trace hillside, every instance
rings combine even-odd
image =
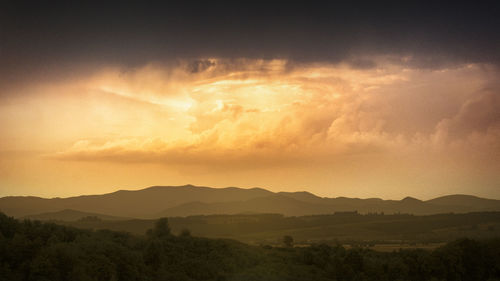
[[[270,196],[260,197],[242,201],[221,202],[213,203],[192,202],[180,205],[166,210],[160,213],[159,216],[177,216],[221,214],[263,213],[273,213],[284,214],[290,216],[299,216],[305,214],[316,214],[333,213],[333,208],[328,205],[319,205],[294,199],[289,197],[276,194]]]
[[[475,196],[458,194],[456,195],[449,195],[440,197],[427,201],[429,203],[442,206],[450,206],[454,207],[459,206],[471,208],[480,208],[486,211],[490,211],[497,210],[499,200],[488,199],[480,198]]]
[[[215,188],[186,185],[184,186],[155,186],[140,190],[121,190],[111,193],[99,195],[89,195],[65,198],[54,198],[50,199],[35,197],[24,197],[14,196],[0,198],[0,211],[15,217],[20,217],[57,212],[68,209],[117,217],[146,218],[157,218],[163,216],[179,216],[221,214],[256,213],[277,213],[289,216],[298,216],[350,211],[357,211],[361,213],[408,213],[422,215],[444,213],[458,213],[492,211],[500,211],[500,200],[487,199],[466,195],[451,195],[424,201],[409,197],[399,200],[384,200],[377,198],[362,199],[341,197],[333,198],[323,198],[307,192],[280,192],[276,193],[260,188],[245,189],[233,187],[223,188]]]
[[[111,216],[101,214],[85,212],[70,209],[60,210],[62,211],[44,213],[22,217],[24,219],[38,220],[45,221],[74,221],[81,220],[87,218],[98,220],[114,221],[121,220],[126,220],[127,218]]]
[[[0,198],[0,210],[12,216],[17,217],[48,212],[54,212],[66,209],[74,209],[82,211],[124,217],[151,217],[168,208],[189,202],[198,201],[207,203],[233,201],[240,201],[274,194],[271,192],[260,188],[248,189],[234,188],[232,187],[220,189],[188,185],[184,186],[156,186],[138,190],[121,190],[111,193],[99,195],[88,195],[65,198],[56,198],[48,199],[36,197],[6,197]]]
[[[419,216],[411,215],[363,215],[355,213],[339,213],[331,215],[324,215],[285,217],[277,214],[251,214],[174,217],[169,218],[171,228],[174,233],[180,233],[187,228],[194,236],[213,238],[228,238],[251,244],[276,244],[283,235],[292,235],[298,243],[307,244],[320,242],[325,243],[332,243],[339,242],[343,243],[375,241],[400,244],[404,241],[408,243],[440,243],[464,237],[479,239],[495,238],[500,236],[500,212],[484,212],[480,213],[452,214],[443,214]],[[154,225],[154,220],[145,220],[136,219],[108,221],[106,220],[61,222],[63,224],[86,229],[107,229],[142,234]]]

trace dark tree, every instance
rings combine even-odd
[[[257,247],[226,239],[211,239],[187,236],[185,231],[179,237],[172,235],[166,218],[160,219],[148,233],[149,237],[135,236],[127,233],[105,230],[93,231],[79,229],[48,223],[15,220],[0,213],[0,280],[19,281],[55,281],[72,280],[76,281],[109,280],[125,281],[168,280],[188,281],[201,280],[213,281],[228,280],[295,280],[299,281],[320,280],[344,281],[365,280],[413,280],[417,281],[436,280],[500,280],[500,239],[480,240],[463,239],[455,241],[432,251],[409,249],[386,253],[360,248],[346,249],[340,245],[334,246],[323,244],[306,247],[293,247],[293,238],[288,235],[283,237],[283,244],[290,248]]]
[[[293,247],[293,243],[294,241],[292,236],[286,235],[283,238],[283,243],[284,243],[286,247]]]
[[[191,233],[189,229],[185,228],[181,231],[180,236],[185,237],[190,237],[191,235]]]
[[[167,237],[170,236],[171,233],[167,218],[160,218],[155,224],[155,225],[152,231],[147,233],[154,237],[159,238]]]

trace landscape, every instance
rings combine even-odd
[[[138,190],[121,190],[108,194],[48,199],[36,197],[13,196],[0,198],[0,211],[18,218],[10,218],[3,214],[1,224],[3,261],[18,264],[17,268],[2,268],[9,280],[23,279],[22,274],[29,280],[44,276],[52,280],[96,278],[102,280],[232,280],[331,280],[352,280],[376,278],[382,280],[405,277],[411,280],[428,280],[432,277],[454,280],[463,275],[476,280],[497,274],[500,237],[500,200],[486,199],[468,195],[450,195],[424,201],[409,197],[399,200],[319,197],[308,192],[272,192],[262,188],[241,189],[236,187],[216,188],[186,185],[182,186],[156,186]],[[18,259],[23,257],[15,254],[20,250],[33,256],[34,263],[24,264]],[[459,251],[460,262],[448,260],[455,251]],[[485,260],[472,259],[471,255],[478,255]],[[102,243],[106,248],[94,252]],[[462,272],[456,272],[456,267],[464,268]],[[194,271],[188,269],[193,266],[199,269]],[[69,259],[61,264],[61,258]]]
[[[500,236],[500,201],[464,195],[451,195],[424,201],[408,197],[401,200],[394,200],[347,198],[322,198],[307,192],[272,192],[261,188],[243,189],[234,187],[224,188],[215,188],[187,185],[183,186],[157,186],[139,190],[121,190],[109,194],[47,199],[34,197],[0,197],[0,211],[20,219],[40,220],[87,229],[108,229],[141,235],[154,226],[157,219],[167,216],[173,233],[179,233],[188,229],[192,235],[204,237],[233,239],[253,245],[281,245],[283,236],[290,234],[299,245],[309,245],[317,243],[367,245],[398,248],[409,244],[427,247],[464,237],[475,238],[494,238]]]
[[[0,281],[403,281],[499,281],[500,275],[500,3],[496,1],[111,1],[1,0],[0,5]]]

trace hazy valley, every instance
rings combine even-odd
[[[188,229],[192,235],[201,237],[233,239],[256,245],[281,245],[283,236],[291,235],[298,244],[309,245],[316,243],[366,245],[417,245],[443,243],[463,237],[483,239],[500,236],[500,200],[485,199],[467,195],[451,195],[424,201],[409,197],[399,200],[344,198],[322,198],[307,192],[273,192],[260,188],[245,189],[233,187],[219,189],[188,185],[184,186],[157,186],[135,191],[120,190],[109,194],[47,199],[34,197],[0,197],[0,210],[17,218],[46,221],[87,229],[106,229],[144,235],[160,217],[168,217],[172,233],[179,233]]]

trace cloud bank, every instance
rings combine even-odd
[[[101,96],[145,104],[146,108],[160,108],[162,112],[147,123],[142,120],[121,120],[121,115],[113,112],[116,108],[112,104],[109,117],[119,123],[127,121],[127,133],[104,126],[108,134],[125,135],[102,140],[79,139],[70,147],[51,156],[58,159],[84,161],[151,162],[196,165],[204,164],[233,165],[237,162],[244,166],[260,165],[259,161],[280,164],[320,159],[327,162],[339,155],[370,154],[438,153],[453,155],[471,152],[489,154],[497,148],[500,121],[498,110],[500,103],[496,89],[484,88],[490,81],[481,66],[473,65],[431,72],[424,72],[386,63],[385,67],[365,70],[354,69],[346,65],[318,65],[289,69],[285,60],[241,60],[237,62],[217,59],[196,62],[197,71],[193,71],[193,65],[190,61],[174,69],[165,69],[152,65],[133,71],[122,72],[118,69],[110,69],[97,74],[86,82],[85,87]]]

